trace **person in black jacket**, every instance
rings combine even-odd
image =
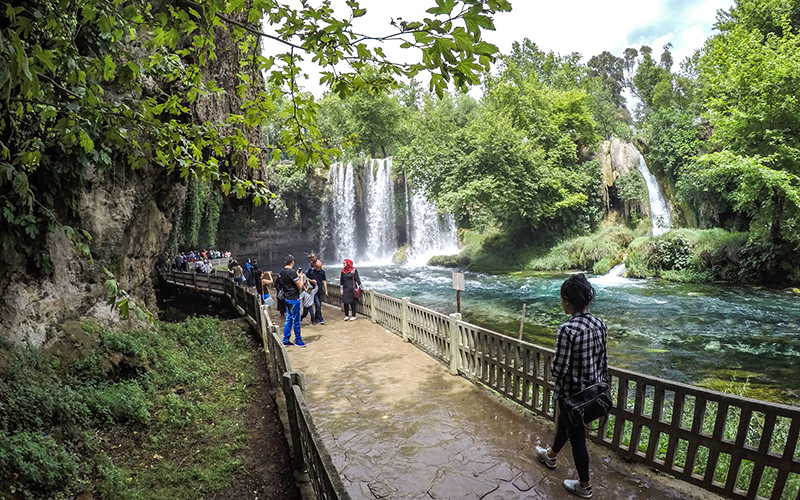
[[[362,284],[358,272],[354,267],[352,259],[345,259],[340,278],[340,283],[341,299],[343,304],[345,315],[345,321],[352,321],[356,319],[355,302],[356,304],[355,290],[361,288]]]

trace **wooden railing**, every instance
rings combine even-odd
[[[168,283],[201,291],[229,297],[233,305],[261,335],[268,362],[269,374],[274,387],[281,386],[286,403],[290,434],[292,441],[292,456],[295,468],[299,470],[306,469],[317,499],[334,500],[349,500],[349,496],[324,444],[315,427],[304,397],[302,373],[291,370],[291,366],[276,325],[272,323],[270,317],[262,308],[258,295],[249,289],[238,286],[231,280],[224,277],[182,272],[166,271],[161,274],[162,279]]]
[[[800,408],[756,400],[673,382],[609,366],[614,404],[609,420],[597,431],[588,433],[590,439],[634,461],[640,462],[707,490],[737,499],[768,498],[772,500],[791,498],[800,499],[800,448],[797,443],[800,432]],[[459,314],[446,315],[412,304],[408,298],[398,299],[380,294],[373,289],[365,291],[357,306],[357,310],[450,366],[450,371],[490,388],[504,397],[545,418],[555,420],[552,396],[554,384],[549,371],[555,351],[461,321]],[[341,304],[338,287],[329,287],[328,303]]]

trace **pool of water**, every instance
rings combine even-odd
[[[589,276],[598,293],[591,311],[606,322],[609,328],[608,341],[610,364],[674,381],[728,390],[752,397],[797,404],[800,399],[800,298],[782,291],[753,286],[716,284],[677,284],[660,281]],[[560,306],[559,290],[566,274],[523,274],[495,275],[466,272],[466,290],[462,292],[462,313],[465,320],[513,336],[518,335],[523,302],[527,307],[523,339],[552,348],[558,324],[567,318]],[[452,288],[451,269],[387,265],[358,268],[366,286],[393,297],[410,297],[414,303],[445,313],[455,312],[455,292]],[[337,272],[328,271],[332,282],[336,282]]]

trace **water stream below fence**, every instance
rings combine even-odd
[[[743,285],[698,284],[677,284],[654,280],[590,277],[597,291],[593,312],[607,323],[610,364],[675,381],[734,391],[750,397],[797,404],[800,399],[800,299],[783,291]],[[540,274],[493,275],[467,272],[466,289],[462,294],[462,312],[465,320],[516,337],[519,331],[522,303],[528,304],[523,339],[548,347],[553,347],[557,325],[566,318],[560,306],[559,289],[566,275]],[[395,297],[409,296],[414,303],[445,313],[455,312],[455,298],[450,269],[388,265],[377,267],[358,267],[366,286]],[[337,270],[329,268],[328,275],[333,283],[339,282]]]

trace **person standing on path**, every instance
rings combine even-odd
[[[328,296],[328,291],[327,287],[326,274],[320,260],[316,259],[306,274],[308,279],[316,281],[317,291],[314,295],[314,312],[312,316],[312,325],[317,324],[324,324],[325,322],[322,315],[321,298],[322,292],[326,296]]]
[[[281,270],[280,277],[284,293],[284,300],[286,304],[286,316],[285,320],[283,344],[286,346],[295,345],[301,347],[306,346],[301,337],[300,314],[300,291],[304,284],[304,278],[302,274],[298,274],[293,268],[296,259],[291,255],[287,255],[285,259],[285,267]],[[294,345],[291,341],[291,332],[294,328],[295,340]]]
[[[556,457],[569,439],[579,480],[566,479],[563,484],[567,491],[583,498],[591,498],[593,494],[589,471],[589,457],[586,445],[586,429],[581,421],[570,422],[567,409],[564,404],[564,398],[572,396],[594,384],[608,381],[607,328],[604,322],[589,312],[589,306],[595,295],[595,291],[583,274],[575,274],[566,280],[561,286],[561,304],[565,313],[570,315],[570,319],[561,324],[557,332],[555,351],[551,368],[551,375],[555,381],[553,398],[558,407],[557,428],[553,446],[547,449],[536,445],[535,451],[540,461],[553,470],[556,466]]]
[[[354,321],[356,317],[355,302],[356,304],[355,291],[356,288],[361,288],[361,281],[358,272],[354,267],[352,259],[344,259],[344,266],[341,273],[340,282],[341,300],[343,304],[345,315],[344,321]],[[347,311],[352,310],[352,315]]]

